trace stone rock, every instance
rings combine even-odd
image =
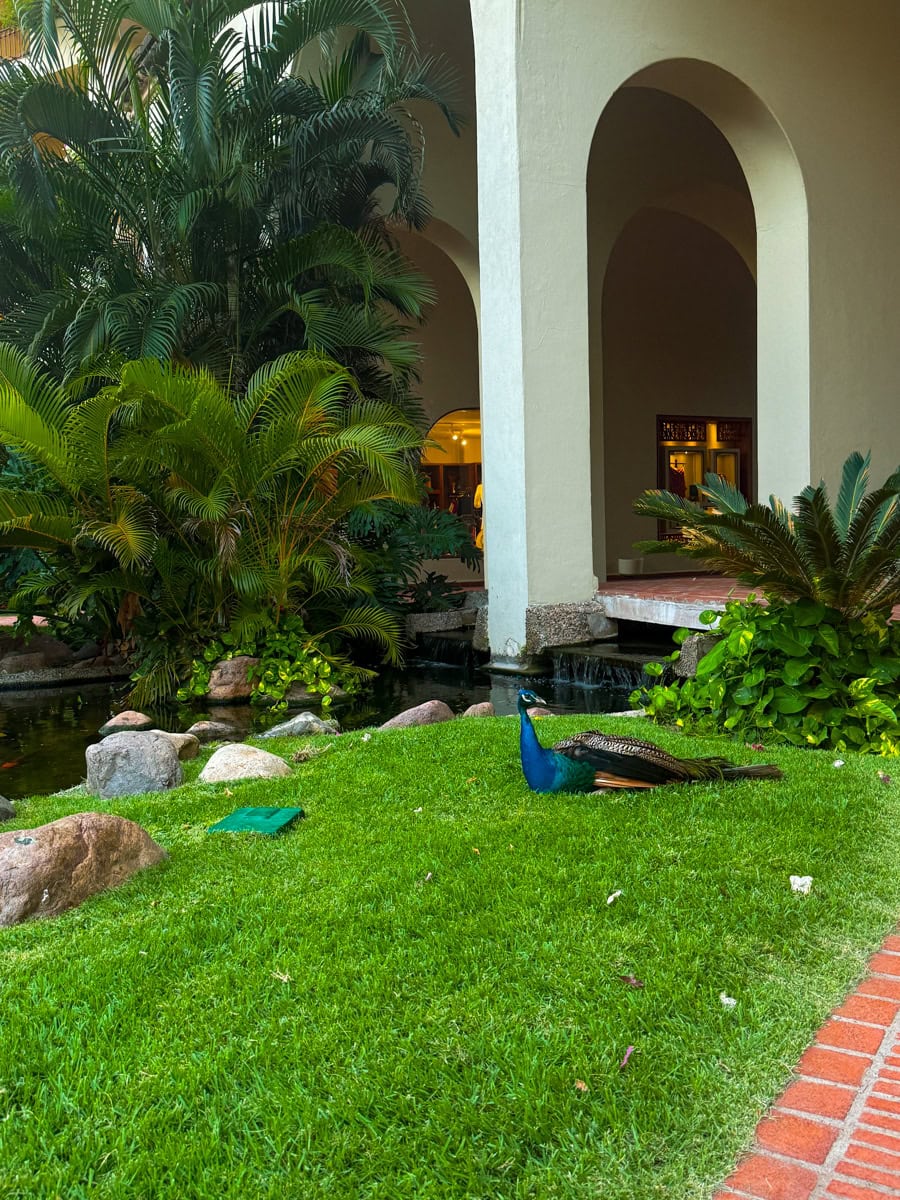
[[[3,640],[0,644],[0,674],[15,674],[58,667],[71,662],[73,658],[73,652],[69,647],[50,635],[33,633],[27,640],[22,636]]]
[[[212,703],[226,703],[238,699],[249,699],[254,686],[248,676],[250,668],[258,664],[258,658],[245,655],[221,661],[215,665],[211,673],[207,698]]]
[[[484,653],[489,651],[488,628],[488,608],[485,606],[476,610],[476,618],[473,635],[472,644],[472,648],[477,652]]]
[[[462,713],[462,717],[490,717],[495,715],[495,710],[492,702],[480,702],[470,706]]]
[[[554,713],[548,712],[547,708],[542,706],[532,706],[526,710],[528,715],[533,719],[543,719],[555,717]]]
[[[682,644],[679,657],[673,665],[674,673],[678,678],[690,678],[695,676],[698,663],[713,647],[720,639],[714,635],[702,633],[695,633],[689,635]]]
[[[4,796],[0,796],[0,824],[14,818],[16,814],[14,804]]]
[[[99,657],[106,657],[100,644],[95,641],[88,641],[73,653],[73,657],[75,661],[93,660]]]
[[[317,706],[321,704],[322,694],[309,691],[303,683],[295,683],[284,698],[289,708],[299,708],[313,705]],[[328,693],[329,697],[334,700],[346,697],[346,690],[336,686],[331,686]]]
[[[479,588],[466,591],[463,608],[468,609],[478,610],[486,608],[488,603],[488,593],[487,589]]]
[[[199,782],[225,782],[242,779],[287,777],[292,774],[291,768],[282,758],[261,749],[242,743],[238,743],[221,747],[213,753],[199,777]]]
[[[0,926],[10,926],[31,917],[54,916],[78,905],[91,895],[121,884],[136,872],[163,861],[168,855],[139,825],[116,815],[87,812],[68,816],[37,828],[0,834]]]
[[[226,722],[207,720],[195,722],[186,732],[189,735],[193,736],[202,744],[215,741],[233,741],[240,737],[240,731],[234,726]]]
[[[177,749],[165,734],[156,732],[117,732],[86,749],[87,787],[90,794],[105,798],[154,792],[166,791],[181,784],[184,779]]]
[[[167,738],[174,747],[181,761],[186,761],[197,757],[199,753],[200,741],[196,736],[188,733],[177,733],[155,729],[151,731]]]
[[[338,723],[330,719],[324,719],[311,712],[302,712],[286,721],[275,726],[260,735],[263,738],[287,736],[306,736],[318,734],[337,734],[341,731]]]
[[[383,724],[380,729],[404,728],[442,722],[453,719],[454,714],[447,704],[439,700],[430,700],[400,713]]]
[[[414,613],[407,616],[406,623],[407,632],[411,637],[418,633],[456,630],[474,625],[476,618],[476,612],[471,609],[459,608],[452,610],[428,613]]]
[[[153,730],[154,722],[152,718],[134,710],[126,710],[113,717],[100,727],[98,732],[100,737],[104,737],[121,732],[137,732]]]

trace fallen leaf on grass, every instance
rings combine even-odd
[[[806,895],[810,893],[813,877],[808,875],[806,876],[790,875],[789,878],[792,892]]]
[[[480,850],[476,847],[472,847],[472,852],[476,855],[480,856]]]
[[[414,814],[418,814],[423,812],[423,808],[424,807],[420,806],[413,810],[412,810]]]
[[[425,884],[433,881],[433,872],[429,871],[423,879],[416,881],[416,886],[421,888]]]
[[[878,778],[885,786],[890,785],[892,781],[892,777],[888,774],[884,772],[879,770],[877,773]]]
[[[733,1009],[737,1004],[737,1000],[734,998],[729,996],[724,992],[720,992],[719,997],[722,1006],[728,1009]]]
[[[584,1081],[580,1079],[576,1079],[574,1085],[577,1090],[583,1093],[589,1091],[588,1086]]]
[[[634,988],[642,988],[645,986],[643,981],[630,974],[619,975],[620,980],[625,983]]]
[[[364,742],[370,741],[372,736],[371,733],[364,733],[361,740]]]
[[[623,893],[621,889],[615,891],[608,896],[606,901],[607,905],[613,904]]]
[[[752,750],[757,751],[765,751],[765,746],[761,743],[745,743],[746,747]]]
[[[227,788],[226,787],[223,791],[224,796],[232,797],[234,793],[233,792],[233,791]]]
[[[844,760],[837,759],[833,763],[833,768],[842,768],[845,764]]]
[[[472,783],[477,782],[477,777],[471,777],[466,780],[467,785]]]
[[[623,1070],[627,1067],[630,1058],[635,1048],[633,1045],[629,1045],[626,1050],[625,1054],[619,1065],[619,1071]]]
[[[288,983],[293,981],[291,976],[289,974],[275,971],[271,972],[271,976],[284,983]]]

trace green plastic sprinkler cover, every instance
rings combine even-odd
[[[208,828],[209,833],[222,831],[235,832],[254,832],[269,836],[276,836],[304,814],[301,808],[260,807],[242,807]]]

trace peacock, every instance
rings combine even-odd
[[[522,769],[529,787],[539,793],[600,791],[618,789],[647,789],[673,783],[764,778],[781,779],[783,772],[773,764],[741,766],[722,758],[678,759],[652,743],[625,736],[610,736],[594,730],[578,733],[557,743],[551,748],[542,747],[527,708],[533,705],[547,705],[545,701],[528,689],[518,692],[518,711],[520,719],[520,748]]]

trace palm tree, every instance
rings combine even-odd
[[[19,350],[0,343],[0,439],[55,486],[48,488],[0,488],[0,547],[28,547],[43,557],[43,569],[20,582],[15,600],[72,618],[87,613],[132,642],[169,640],[171,652],[159,657],[156,692],[170,691],[202,641],[229,629],[242,640],[296,612],[315,636],[349,643],[363,637],[377,643],[388,658],[396,659],[402,630],[397,616],[374,601],[372,574],[356,560],[346,529],[348,515],[361,506],[387,499],[414,501],[419,483],[411,460],[421,445],[421,434],[398,407],[363,397],[349,371],[312,351],[288,355],[259,369],[242,395],[227,391],[209,373],[148,359],[127,363],[118,379],[84,400],[36,369]]]
[[[260,7],[247,0],[37,0],[21,10],[30,56],[0,65],[0,247],[11,267],[0,284],[4,337],[65,374],[109,349],[126,359],[150,355],[207,367],[220,379],[244,383],[258,366],[288,349],[313,348],[347,362],[384,363],[391,378],[407,379],[417,360],[406,327],[434,297],[427,283],[392,246],[389,234],[394,221],[422,225],[429,213],[421,188],[421,132],[408,107],[413,100],[435,103],[457,130],[450,69],[416,54],[409,29],[388,0],[275,0]],[[316,77],[290,73],[300,55],[319,48]],[[387,213],[376,205],[375,192],[394,195]]]
[[[681,525],[683,541],[643,541],[635,544],[643,553],[675,552],[735,576],[767,596],[790,600],[804,597],[855,618],[869,611],[889,611],[900,599],[900,467],[880,487],[868,493],[870,457],[854,451],[845,461],[837,501],[832,508],[824,482],[805,488],[793,501],[793,512],[773,496],[768,504],[750,503],[719,475],[708,474],[699,490],[714,507],[708,508],[665,491],[648,490],[633,504],[636,513]]]

